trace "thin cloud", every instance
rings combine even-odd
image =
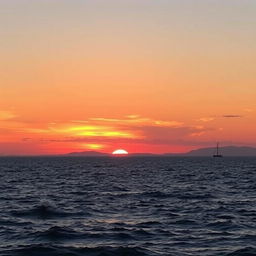
[[[13,113],[9,111],[0,111],[0,121],[4,121],[12,119],[16,117],[17,116]]]
[[[50,123],[34,127],[23,127],[23,131],[26,131],[23,142],[28,142],[32,141],[39,144],[48,143],[77,143],[84,147],[95,149],[100,149],[99,145],[110,145],[120,143],[148,145],[161,145],[172,146],[173,142],[182,141],[189,141],[193,138],[200,137],[213,129],[202,125],[189,125],[179,121],[171,120],[161,120],[133,115],[135,116],[126,117],[118,119],[116,118],[104,118],[100,117],[81,120],[75,120],[65,123]]]
[[[197,137],[201,136],[205,134],[205,131],[201,131],[199,132],[195,132],[190,134],[191,137]]]
[[[143,117],[141,117],[137,115],[131,115],[124,119],[104,118],[99,118],[101,117],[95,118],[90,118],[89,121],[93,122],[110,123],[114,123],[119,125],[138,126],[147,126],[147,125],[167,127],[179,127],[183,126],[184,123],[182,122],[171,120],[172,121],[161,120],[157,120],[149,118]]]
[[[220,118],[240,118],[244,117],[242,115],[234,114],[227,114],[225,115],[213,117],[203,117],[197,120],[197,121],[206,122],[210,122]]]
[[[205,122],[210,122],[216,119],[213,117],[204,117],[199,119],[198,120],[198,121]]]
[[[226,118],[241,118],[244,116],[238,115],[224,115],[221,117]]]

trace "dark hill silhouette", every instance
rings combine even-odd
[[[105,153],[94,151],[84,151],[80,152],[72,152],[68,154],[65,155],[68,156],[96,156],[94,157],[98,156],[97,157],[102,156],[106,156],[110,155]]]
[[[229,146],[225,146],[227,147],[223,147],[219,148],[219,152],[225,157],[225,156],[229,157],[227,156],[256,156],[256,148],[252,147],[245,147]],[[216,148],[214,147],[211,147],[207,148],[202,148],[194,150],[191,151],[183,154],[166,154],[164,155],[183,156],[214,156],[212,155],[216,153]]]
[[[94,151],[84,151],[80,152],[72,152],[64,155],[67,156],[83,156],[88,157],[93,156],[97,157],[104,156],[111,156],[112,154],[105,153]],[[159,156],[159,155],[151,153],[131,153],[128,155],[127,156],[131,157],[135,156],[138,157],[155,156]]]
[[[150,153],[130,153],[129,156],[142,157],[158,156],[160,156],[162,155]]]
[[[141,153],[132,153],[127,156],[131,157],[162,156],[189,156],[194,157],[201,156],[208,157],[212,156],[216,152],[216,148],[214,147],[211,147],[207,148],[202,148],[190,151],[191,152],[183,153],[169,153],[163,154]],[[255,156],[256,158],[256,148],[252,147],[245,147],[229,146],[225,146],[227,147],[223,147],[219,148],[219,152],[225,157],[234,156],[232,157],[241,156]],[[111,154],[104,153],[95,151],[85,151],[81,152],[74,152],[64,155],[67,156],[77,156],[92,157],[111,156]]]

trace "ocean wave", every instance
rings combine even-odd
[[[226,256],[255,256],[256,254],[256,248],[248,247],[244,248],[243,248],[230,253],[226,254]]]
[[[235,223],[231,220],[227,220],[223,221],[217,221],[211,222],[206,225],[208,227],[215,228],[221,230],[226,230],[239,228],[238,224]]]
[[[145,222],[140,222],[134,225],[135,226],[144,228],[142,227],[144,227],[148,228],[154,226],[159,226],[161,223],[158,221],[143,221]]]
[[[159,191],[152,191],[148,192],[144,192],[137,195],[144,197],[159,198],[159,199],[164,198],[174,197],[174,195],[170,193],[167,193]]]
[[[39,244],[35,245],[25,246],[20,246],[15,249],[6,250],[4,256],[26,256],[30,255],[43,256],[47,255],[48,256],[106,256],[155,256],[160,255],[154,252],[137,247],[96,247],[92,248],[86,247],[66,247],[54,246],[47,244]]]
[[[181,219],[179,220],[170,222],[170,224],[186,225],[190,226],[191,225],[197,225],[198,223],[196,221],[188,219]]]
[[[68,212],[56,207],[55,205],[47,201],[44,201],[30,209],[15,210],[11,212],[13,216],[20,217],[24,217],[39,218],[43,219],[54,218],[66,217],[70,216],[74,216],[78,214],[81,214],[81,212]]]
[[[195,192],[193,193],[186,193],[177,197],[180,199],[185,200],[202,200],[206,199],[207,200],[211,199],[216,198],[213,194],[209,193],[204,193],[200,194]]]
[[[256,177],[254,172],[249,173],[245,170],[250,166],[256,166],[256,159],[231,159],[225,158],[217,162],[212,159],[178,159],[174,158],[136,159],[131,158],[124,160],[115,159],[107,160],[79,158],[20,158],[15,159],[0,159],[0,256],[113,256],[159,255],[192,256],[255,256],[255,191]],[[115,167],[109,166],[113,162]],[[174,168],[166,171],[170,167]]]
[[[82,238],[84,235],[79,232],[78,232],[71,228],[67,227],[64,227],[54,226],[44,231],[38,231],[31,234],[33,237],[41,239],[58,240],[71,239]]]
[[[154,234],[143,229],[120,228],[102,229],[97,231],[96,229],[89,231],[78,231],[70,227],[53,226],[45,230],[41,230],[34,232],[28,234],[35,240],[46,241],[46,240],[50,241],[54,241],[56,240],[60,241],[69,240],[81,240],[85,241],[88,239],[95,239],[103,241],[107,241],[112,240],[112,241],[133,240],[141,240],[155,236]]]
[[[133,240],[139,240],[139,239],[152,237],[153,235],[152,233],[142,228],[114,228],[110,229],[111,232],[108,236],[115,238],[121,238]]]

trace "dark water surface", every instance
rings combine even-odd
[[[210,255],[247,256],[256,255],[256,158],[225,158],[221,159],[201,158],[0,158],[0,255],[21,256],[107,256],[118,255],[122,256],[187,255],[206,256]]]

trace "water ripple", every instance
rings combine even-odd
[[[28,157],[26,158],[0,158],[0,256],[7,256],[58,256],[80,256],[84,255],[101,256],[129,256],[143,255],[153,256],[255,256],[256,222],[256,158],[226,158],[222,159],[194,158],[87,158],[53,158]]]

